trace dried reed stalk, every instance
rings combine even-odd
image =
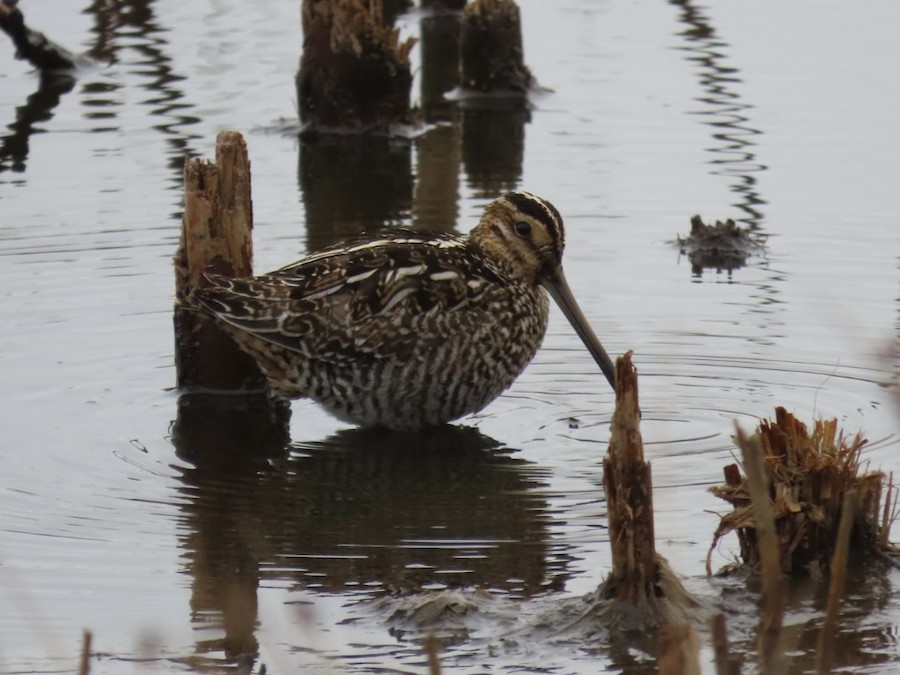
[[[423,648],[427,657],[429,669],[429,675],[441,675],[442,669],[439,658],[440,642],[433,634],[429,634],[423,641]]]
[[[84,629],[82,639],[82,645],[79,662],[78,675],[89,675],[90,671],[91,646],[92,642],[92,632]]]
[[[758,630],[758,647],[761,671],[773,674],[785,672],[784,654],[780,647],[784,602],[784,581],[781,566],[775,520],[769,497],[770,486],[765,466],[762,447],[758,436],[748,438],[740,428],[736,427],[737,442],[742,452],[753,516],[756,524],[756,536],[762,571],[761,615]]]
[[[837,541],[830,568],[831,578],[829,588],[824,622],[819,634],[816,654],[817,672],[821,675],[831,672],[834,650],[833,638],[836,632],[839,607],[845,584],[851,534],[856,510],[857,496],[855,491],[851,490],[845,496],[837,536]]]

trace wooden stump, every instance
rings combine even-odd
[[[685,589],[666,561],[655,551],[655,541],[651,470],[650,464],[644,460],[642,439],[640,431],[640,413],[636,370],[629,352],[616,361],[616,407],[611,424],[611,436],[607,455],[604,459],[604,487],[607,499],[612,570],[599,589],[600,597],[613,602],[629,617],[629,627],[636,629],[669,623],[679,625],[693,623],[699,603]]]
[[[617,365],[616,407],[611,424],[611,436],[607,455],[604,459],[604,484],[608,505],[609,530],[613,567],[607,583],[611,592],[620,600],[631,600],[654,595],[652,588],[657,578],[651,471],[649,463],[644,461],[642,439],[639,428],[640,418],[636,370],[631,362],[630,353],[619,359]]]
[[[456,104],[444,96],[459,85],[460,69],[460,39],[462,16],[460,12],[436,11],[423,17],[420,23],[421,89],[421,106],[424,119],[428,122],[452,120],[455,116]]]
[[[410,120],[409,100],[412,81],[409,56],[414,40],[400,41],[398,30],[383,24],[383,6],[380,0],[364,3],[360,0],[304,0],[302,8],[304,47],[296,82],[301,122],[308,131],[364,132],[388,129],[393,124]]]
[[[856,559],[863,559],[884,549],[885,531],[889,526],[882,517],[881,498],[890,494],[886,476],[881,471],[863,471],[860,454],[867,441],[859,433],[850,438],[838,429],[836,420],[816,420],[811,430],[782,407],[777,407],[774,421],[763,420],[755,434],[748,438],[738,434],[737,442],[743,448],[748,442],[759,446],[767,485],[766,496],[774,513],[779,564],[786,573],[806,574],[826,568],[835,546],[844,495],[854,489],[857,494],[857,507],[854,520],[852,553]],[[733,510],[722,517],[710,549],[710,554],[721,537],[733,531],[737,532],[743,562],[750,567],[758,566],[762,557],[759,542],[759,524],[751,507],[750,485],[735,466],[726,467],[726,484],[711,488],[712,493],[733,505]]]
[[[175,257],[176,301],[174,317],[177,384],[180,388],[224,390],[265,390],[264,379],[254,361],[212,322],[191,308],[190,297],[192,291],[206,284],[204,273],[208,271],[235,277],[252,276],[252,207],[250,187],[250,165],[245,142],[240,133],[224,131],[217,136],[216,163],[194,158],[186,160],[184,169],[185,205],[181,241]]]
[[[819,576],[825,568],[832,574],[828,612],[818,648],[818,664],[821,672],[829,668],[831,642],[848,556],[862,562],[882,552],[884,522],[880,505],[886,477],[880,472],[863,472],[859,455],[867,441],[859,434],[848,438],[838,429],[836,420],[817,420],[811,430],[782,407],[777,407],[775,421],[763,420],[751,437],[738,428],[734,439],[742,453],[745,478],[735,464],[725,468],[726,484],[711,488],[712,493],[733,505],[733,510],[722,516],[707,558],[707,570],[711,572],[709,558],[719,539],[732,531],[737,533],[743,562],[751,569],[759,569],[762,580],[758,645],[761,672],[777,674],[787,671],[782,621],[784,612],[785,574]]]
[[[650,466],[644,459],[639,425],[640,415],[636,372],[629,352],[616,361],[616,408],[611,425],[611,436],[608,453],[603,462],[612,569],[606,579],[593,591],[580,597],[561,600],[548,612],[532,624],[538,632],[568,644],[597,645],[597,639],[608,639],[619,647],[653,653],[654,643],[661,659],[665,654],[667,671],[660,666],[660,672],[697,672],[697,636],[694,626],[708,612],[699,601],[686,590],[665,559],[655,552],[651,475]]]
[[[513,0],[475,0],[464,9],[461,39],[461,85],[465,88],[485,93],[502,91],[524,94],[533,82],[533,77],[524,63],[520,10]]]

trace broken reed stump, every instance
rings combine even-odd
[[[190,292],[207,284],[203,273],[208,271],[234,277],[252,276],[252,215],[250,163],[244,138],[238,132],[224,131],[217,135],[215,163],[196,158],[187,158],[184,168],[185,199],[181,239],[175,258],[176,304],[174,315],[176,372],[178,388],[224,390],[265,391],[264,379],[252,358],[242,352],[228,336],[212,322],[190,308]]]
[[[426,655],[429,669],[429,675],[441,675],[442,671],[439,655],[441,646],[439,639],[432,633],[426,636],[423,643],[423,649]]]
[[[844,590],[849,552],[850,536],[856,511],[856,491],[850,490],[844,497],[838,529],[836,544],[830,567],[831,577],[829,587],[824,621],[818,637],[816,650],[817,672],[823,675],[830,673],[834,656],[834,640],[837,630],[839,607]]]
[[[302,0],[303,52],[296,80],[300,119],[305,130],[356,133],[375,131],[388,131],[392,124],[410,122],[410,95],[412,79],[409,55],[415,39],[399,40],[399,30],[384,24],[383,0]]]
[[[837,428],[837,420],[816,420],[812,431],[783,408],[777,407],[775,421],[762,420],[754,437],[761,445],[768,484],[768,495],[774,514],[780,565],[785,573],[815,575],[827,565],[835,546],[844,495],[852,489],[857,492],[857,507],[853,523],[851,559],[863,560],[881,552],[887,539],[884,529],[891,525],[882,521],[881,496],[889,494],[883,472],[861,472],[860,453],[867,442],[859,433],[849,439]],[[759,566],[761,559],[758,538],[758,526],[751,504],[748,484],[736,465],[725,467],[726,484],[711,487],[711,492],[732,505],[733,510],[721,518],[708,554],[707,571],[711,572],[709,561],[713,550],[721,538],[732,532],[737,533],[742,562],[751,567]]]
[[[785,669],[784,650],[781,646],[785,589],[784,578],[781,569],[774,515],[768,495],[769,481],[765,468],[764,456],[759,437],[748,438],[736,424],[737,443],[741,450],[746,473],[752,511],[756,524],[756,538],[758,545],[762,580],[760,618],[757,630],[757,648],[761,671],[775,675],[783,673]]]
[[[10,37],[16,50],[16,58],[26,60],[43,73],[65,73],[75,69],[79,60],[73,53],[48,39],[45,35],[28,27],[25,22],[22,12],[18,9],[16,0],[0,0],[0,28]]]
[[[616,361],[616,405],[611,424],[611,435],[608,452],[603,462],[604,474],[603,479],[608,508],[609,534],[612,557],[612,570],[598,591],[601,598],[614,602],[623,609],[623,615],[639,618],[635,629],[666,624],[686,624],[693,621],[698,603],[684,588],[663,557],[656,553],[655,542],[651,471],[650,464],[644,460],[640,423],[637,372],[631,361],[632,352],[628,352]]]
[[[611,424],[611,436],[607,455],[604,459],[604,487],[608,504],[609,534],[612,551],[612,571],[607,583],[609,589],[619,599],[640,599],[653,595],[652,588],[656,581],[657,572],[650,464],[644,461],[642,438],[639,430],[640,416],[636,372],[629,353],[618,359],[616,367],[616,405]]]
[[[90,666],[92,647],[92,632],[88,630],[83,630],[82,637],[82,645],[80,655],[78,671],[77,670],[78,675],[89,675],[90,671]]]
[[[460,83],[463,88],[483,93],[496,92],[516,93],[524,95],[533,83],[533,76],[524,63],[520,10],[513,0],[474,0],[464,8],[461,35],[461,66]]]

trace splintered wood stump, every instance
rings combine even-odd
[[[474,0],[464,9],[461,37],[461,85],[465,88],[485,93],[504,91],[524,94],[533,82],[533,77],[524,63],[520,10],[513,0]]]
[[[626,605],[630,610],[632,628],[658,626],[666,623],[683,624],[692,622],[699,604],[684,588],[665,560],[655,551],[655,541],[651,470],[650,464],[644,460],[642,439],[640,431],[640,413],[636,370],[631,361],[630,351],[616,361],[616,407],[611,424],[611,436],[607,455],[604,459],[604,487],[607,499],[612,565],[612,570],[599,590],[600,597]]]
[[[653,589],[657,579],[651,472],[649,463],[644,461],[636,371],[628,353],[617,361],[616,407],[611,424],[611,436],[607,455],[604,459],[604,484],[608,505],[609,529],[613,566],[608,583],[618,599],[631,600],[654,596]]]
[[[603,462],[612,569],[606,579],[593,591],[580,597],[563,600],[533,624],[537,630],[567,644],[596,644],[597,636],[605,635],[619,643],[641,644],[640,649],[647,649],[655,632],[666,626],[658,635],[658,648],[661,660],[665,654],[667,670],[659,672],[695,673],[697,645],[694,624],[707,613],[701,603],[686,590],[665,559],[655,552],[651,475],[650,464],[644,461],[641,435],[637,375],[629,352],[616,361],[616,408],[611,424],[611,436],[608,453]]]
[[[776,407],[775,420],[763,420],[754,435],[744,439],[740,433],[735,439],[742,450],[748,442],[759,446],[766,485],[766,498],[774,515],[778,561],[783,572],[794,574],[816,574],[827,566],[835,546],[844,495],[854,489],[858,495],[852,535],[852,559],[863,560],[882,551],[883,533],[889,525],[882,517],[881,498],[892,494],[885,475],[878,471],[865,471],[860,458],[866,439],[860,434],[848,436],[838,429],[837,420],[816,420],[811,430],[782,407]],[[759,538],[760,524],[751,505],[750,483],[734,465],[725,468],[726,484],[710,488],[712,493],[731,504],[734,509],[722,517],[710,548],[710,556],[721,537],[737,532],[742,562],[755,568],[763,558]]]
[[[296,80],[301,122],[308,131],[364,132],[388,129],[392,124],[409,121],[412,77],[409,59],[409,53],[415,41],[411,39],[400,42],[398,30],[383,24],[383,6],[381,0],[303,0],[302,10],[304,41],[303,52]]]
[[[177,384],[180,388],[199,389],[260,391],[265,389],[264,379],[254,361],[212,322],[190,308],[190,293],[206,284],[204,273],[208,271],[235,277],[252,276],[252,207],[250,185],[250,165],[245,142],[240,133],[225,131],[217,136],[216,163],[194,158],[187,159],[184,166],[185,204],[181,241],[175,257],[176,287],[176,304],[174,317]]]

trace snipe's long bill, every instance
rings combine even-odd
[[[320,251],[277,271],[250,279],[232,279],[208,273],[209,287],[195,291],[188,303],[214,318],[239,346],[256,359],[274,393],[286,398],[314,398],[338,417],[360,425],[412,430],[443,424],[485,407],[511,385],[535,354],[547,330],[549,301],[544,289],[553,297],[613,387],[616,379],[613,364],[578,306],[563,274],[564,228],[558,210],[546,200],[522,191],[509,193],[488,205],[475,229],[463,236],[396,229],[368,235]]]

